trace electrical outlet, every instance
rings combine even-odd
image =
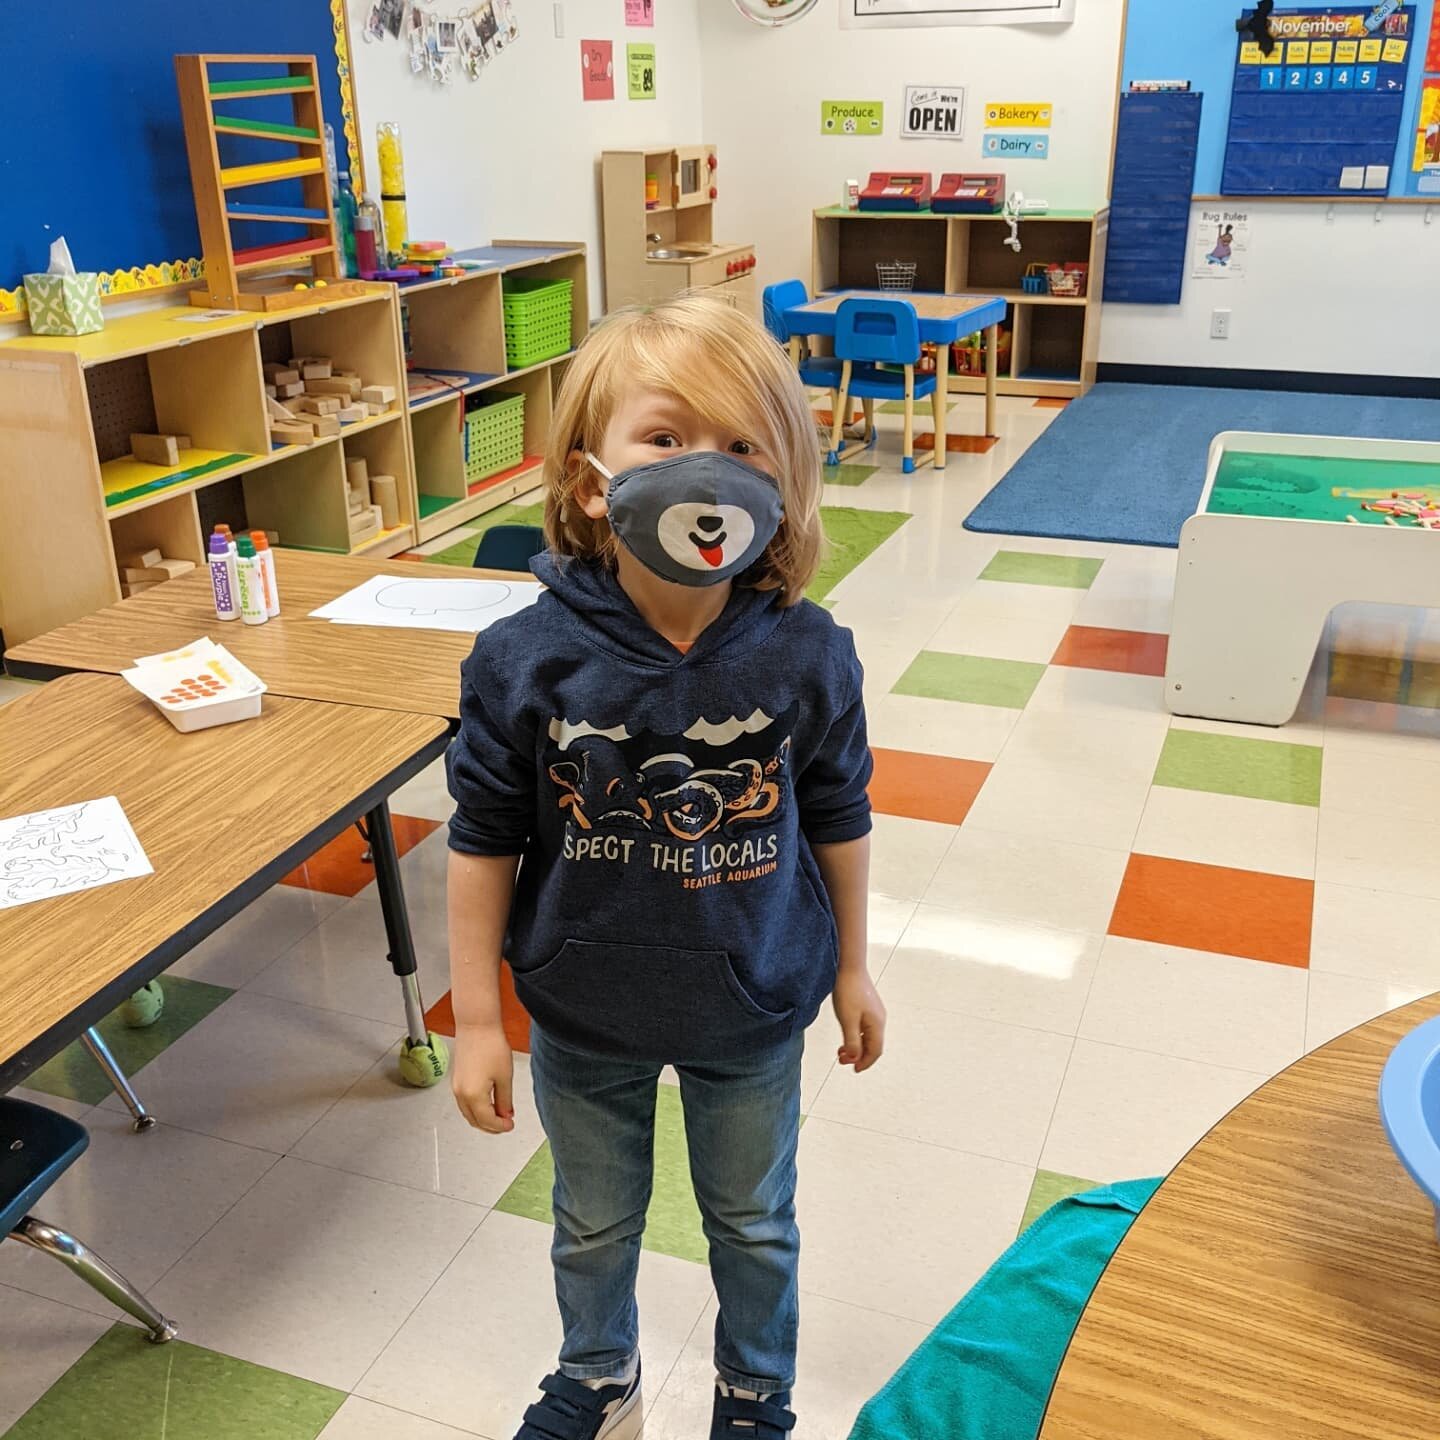
[[[1231,309],[1212,309],[1210,332],[1210,338],[1220,340],[1228,339],[1230,331]]]
[[[564,6],[560,3],[553,3],[554,30],[556,39],[564,38],[565,29],[564,24]]]

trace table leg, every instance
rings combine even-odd
[[[142,1133],[154,1127],[156,1122],[137,1095],[124,1072],[114,1059],[98,1030],[92,1027],[80,1036],[81,1043],[105,1075],[109,1083],[122,1100],[131,1115],[135,1133]]]
[[[448,1070],[448,1051],[442,1038],[428,1031],[418,979],[416,958],[388,805],[384,800],[367,815],[369,836],[387,936],[389,962],[401,983],[407,1034],[400,1051],[400,1072],[405,1082],[422,1088],[436,1083]]]
[[[792,364],[798,372],[804,353],[804,343],[801,337],[792,334],[789,340],[789,352]]]
[[[986,341],[985,435],[988,437],[996,435],[996,388],[998,373],[999,323],[987,327]]]
[[[936,345],[936,386],[932,399],[932,408],[934,439],[933,463],[935,470],[943,470],[946,466],[948,434],[947,420],[948,410],[948,382],[950,347],[948,341]]]

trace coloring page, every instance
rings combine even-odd
[[[152,873],[152,868],[118,800],[114,796],[0,820],[0,909],[16,906]]]

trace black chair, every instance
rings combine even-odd
[[[28,1213],[88,1146],[89,1134],[82,1125],[56,1112],[20,1099],[0,1097],[0,1242],[9,1237],[57,1259],[108,1300],[144,1324],[151,1342],[164,1343],[175,1337],[178,1327],[164,1316],[121,1275],[76,1238]]]

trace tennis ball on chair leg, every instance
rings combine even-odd
[[[130,1028],[145,1028],[155,1023],[164,1011],[164,992],[159,980],[152,980],[136,992],[118,1008],[123,1024]]]
[[[436,1084],[448,1073],[449,1053],[444,1038],[430,1030],[427,1044],[414,1044],[407,1039],[402,1040],[399,1056],[399,1066],[401,1077],[405,1083],[418,1088],[426,1088]]]

